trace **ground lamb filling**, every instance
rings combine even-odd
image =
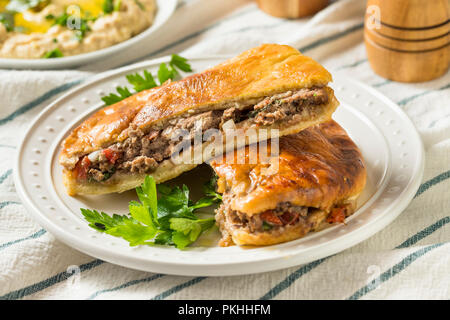
[[[308,214],[309,208],[302,206],[295,206],[288,202],[279,203],[275,209],[266,211],[259,214],[255,214],[250,216],[242,212],[231,210],[229,206],[223,205],[218,209],[218,213],[223,215],[228,222],[232,224],[234,228],[239,228],[251,233],[255,233],[269,231],[289,225],[295,225],[301,220],[305,220]]]
[[[237,211],[231,209],[229,199],[225,196],[222,205],[216,210],[216,220],[220,225],[224,225],[225,220],[234,227],[250,233],[269,232],[280,232],[284,228],[288,226],[293,226],[302,223],[308,226],[308,216],[314,211],[319,209],[311,207],[301,206],[296,206],[288,202],[279,203],[276,208],[272,210],[268,210],[258,214],[250,215]],[[343,223],[346,217],[352,213],[350,204],[341,204],[333,207],[327,217],[327,223]]]
[[[328,103],[328,96],[325,88],[302,89],[297,91],[290,91],[265,98],[261,101],[254,105],[236,104],[232,107],[224,110],[214,110],[170,120],[165,127],[145,133],[137,128],[128,128],[128,138],[124,141],[113,145],[105,149],[97,151],[85,156],[81,157],[76,166],[75,171],[79,180],[86,180],[100,182],[106,181],[116,172],[139,173],[152,173],[162,161],[169,158],[175,151],[180,141],[172,140],[173,134],[179,130],[185,130],[189,132],[188,139],[193,139],[194,135],[199,129],[194,126],[200,119],[202,123],[202,132],[211,129],[220,129],[224,123],[232,119],[235,124],[246,121],[245,126],[250,127],[268,126],[279,123],[288,123],[293,120],[297,121],[297,115],[303,118],[315,117],[318,111],[313,106],[322,105]]]

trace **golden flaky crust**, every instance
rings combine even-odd
[[[271,168],[276,169],[276,165],[266,163],[248,164],[250,157],[256,152],[255,148],[246,147],[246,164],[228,163],[224,161],[213,160],[210,164],[218,175],[219,192],[236,189],[241,191],[230,204],[232,209],[250,215],[273,209],[281,202],[289,201],[296,206],[313,207],[328,210],[336,203],[360,193],[365,185],[366,173],[361,153],[342,127],[332,120],[325,123],[308,128],[296,134],[282,137],[279,142],[279,156],[272,159],[278,162],[278,171],[273,174]]]
[[[353,213],[354,201],[364,188],[366,181],[366,172],[361,153],[342,127],[332,120],[304,130],[296,134],[280,138],[279,145],[278,170],[274,162],[270,164],[266,163],[249,164],[249,159],[258,159],[257,148],[246,147],[245,157],[245,164],[227,163],[221,159],[213,160],[210,164],[218,176],[218,191],[226,194],[230,197],[229,205],[231,210],[240,212],[250,216],[274,209],[281,203],[288,202],[295,206],[300,206],[318,208],[304,220],[295,225],[288,225],[278,232],[263,232],[251,233],[246,229],[235,227],[233,222],[224,217],[218,217],[219,225],[225,236],[230,238],[234,243],[242,245],[266,245],[284,242],[302,237],[310,231],[318,227],[326,218],[328,214],[333,207],[344,203],[348,204],[348,214]]]
[[[289,46],[270,44],[266,44],[245,52],[212,68],[179,81],[166,84],[160,87],[138,93],[122,101],[99,110],[71,132],[69,136],[63,141],[60,162],[65,168],[65,185],[74,186],[78,183],[89,185],[89,182],[75,182],[72,172],[80,157],[118,142],[124,141],[128,136],[128,129],[137,127],[145,132],[164,125],[169,120],[191,112],[198,113],[214,109],[224,109],[233,106],[235,102],[250,101],[290,90],[326,86],[332,79],[330,73],[318,63]],[[280,130],[281,135],[294,133],[309,126],[329,119],[338,104],[331,89],[327,88],[329,95],[329,103],[322,108],[316,118],[291,125]],[[77,188],[91,193],[107,193],[111,190],[124,190],[134,184],[123,181],[128,178],[122,174],[121,179],[117,177],[109,182],[110,186],[97,190],[106,184],[94,183],[90,187]],[[113,182],[124,185],[112,187]],[[78,193],[73,186],[71,194]]]
[[[198,111],[202,109],[209,109],[214,105],[266,96],[286,91],[317,86],[326,86],[332,79],[330,73],[318,63],[308,57],[304,56],[292,47],[272,44],[267,44],[247,51],[217,66],[179,81],[138,93],[120,102],[100,110],[85,121],[70,134],[63,143],[62,159],[89,153],[117,142],[125,140],[127,136],[127,129],[132,123],[144,130],[158,123],[180,115],[191,109]]]

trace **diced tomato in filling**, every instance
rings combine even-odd
[[[103,153],[110,163],[115,164],[115,163],[119,158],[119,153],[110,149],[105,149],[104,148]]]
[[[290,224],[294,224],[296,221],[299,215],[299,213],[287,212],[280,216],[279,217],[280,219],[285,225]]]
[[[91,164],[91,162],[87,156],[84,156],[82,160],[78,161],[77,165],[76,163],[75,171],[78,179],[83,180],[85,180],[87,177],[87,173]]]
[[[269,210],[270,211],[266,211],[260,214],[262,220],[273,225],[283,225],[283,223],[280,219],[274,212]]]
[[[346,207],[336,207],[332,209],[328,217],[327,218],[327,222],[330,223],[344,223],[346,216]]]

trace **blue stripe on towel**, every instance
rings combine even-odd
[[[196,277],[186,282],[176,286],[152,298],[151,300],[162,300],[173,294],[193,285],[194,285],[206,279],[206,277]]]
[[[436,244],[430,245],[420,249],[414,252],[403,259],[397,264],[390,268],[368,284],[357,291],[347,299],[350,300],[357,300],[378,287],[383,283],[387,281],[405,269],[416,260],[432,250],[441,246],[446,243],[438,243]]]
[[[156,274],[149,277],[143,279],[133,280],[113,288],[101,290],[96,292],[87,298],[87,300],[91,300],[104,293],[117,291],[125,288],[130,286],[145,282],[150,282],[154,280],[158,279],[166,275],[162,274]]]
[[[441,182],[450,178],[450,170],[448,171],[443,173],[427,181],[420,186],[415,196],[414,195],[415,199],[417,197],[433,186],[438,184]]]
[[[0,245],[0,250],[2,250],[10,246],[27,240],[39,238],[40,237],[46,233],[46,230],[42,229],[27,237],[19,239],[14,240]]]
[[[0,176],[0,184],[4,182],[12,173],[12,169],[8,169],[5,173]]]
[[[314,49],[320,46],[329,42],[334,41],[338,39],[348,35],[363,28],[364,24],[360,22],[360,24],[354,26],[341,32],[335,34],[318,40],[310,44],[299,49],[300,52],[302,52]]]
[[[0,143],[0,148],[7,148],[16,149],[16,147],[14,146],[7,145],[1,144]]]
[[[419,232],[414,235],[403,242],[403,243],[396,247],[397,249],[409,247],[413,245],[419,241],[427,237],[450,222],[450,215],[439,220],[438,221]]]
[[[399,101],[398,103],[400,106],[404,106],[405,105],[411,101],[428,94],[431,93],[438,91],[446,90],[446,89],[450,88],[450,84],[448,84],[444,86],[433,90],[429,90],[412,96],[405,98]]]
[[[361,59],[363,60],[359,60],[353,63],[345,65],[343,65],[337,68],[336,70],[340,70],[349,68],[353,68],[363,64],[369,61],[366,59]]]
[[[265,300],[272,299],[280,293],[289,287],[297,280],[301,277],[309,272],[321,264],[332,256],[320,259],[307,264],[301,267],[287,276],[284,280],[279,283],[265,294],[258,299]]]
[[[2,209],[7,206],[14,204],[21,204],[20,202],[12,201],[3,201],[5,202],[0,202],[0,209]]]
[[[378,88],[391,83],[393,82],[390,80],[386,80],[384,81],[383,81],[379,83],[373,84],[372,86],[376,88]]]
[[[14,112],[4,118],[0,119],[0,125],[3,125],[13,120],[17,117],[23,114],[39,105],[48,99],[73,87],[79,84],[83,81],[82,79],[67,83],[52,89],[48,91],[42,95],[28,103],[20,107]]]
[[[74,275],[70,273],[66,272],[62,272],[58,274],[47,279],[29,286],[9,293],[2,296],[0,296],[0,300],[16,300],[43,290],[67,279]],[[79,266],[81,272],[83,272],[94,268],[104,263],[104,261],[98,259]]]

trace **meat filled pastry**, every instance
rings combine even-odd
[[[157,183],[163,182],[195,167],[199,162],[172,161],[172,156],[180,141],[173,138],[174,132],[184,131],[190,140],[201,122],[201,132],[212,129],[222,132],[228,123],[245,133],[249,130],[278,129],[281,136],[296,133],[310,126],[328,120],[338,105],[332,89],[326,85],[332,80],[330,73],[318,63],[289,46],[268,44],[250,50],[205,71],[175,82],[167,83],[159,87],[140,92],[115,104],[99,110],[72,131],[62,144],[60,162],[64,169],[64,181],[68,194],[101,194],[129,190],[141,184],[147,174],[151,174]],[[258,136],[257,141],[268,138],[264,135]]]
[[[279,141],[279,156],[263,163],[253,153],[261,151],[251,146],[245,147],[245,163],[241,159],[241,164],[225,162],[223,157],[213,159],[210,164],[218,176],[217,191],[223,194],[223,202],[216,212],[216,220],[222,233],[221,245],[270,245],[297,239],[327,223],[341,222],[355,211],[356,199],[363,189],[366,181],[366,172],[361,153],[343,129],[333,120],[314,126],[292,135],[282,137]],[[249,160],[251,156],[257,160],[253,165]]]

